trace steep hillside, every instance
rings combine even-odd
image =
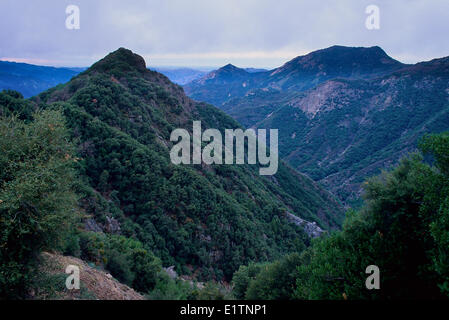
[[[360,48],[338,46],[332,47],[312,52],[304,56],[297,57],[280,67],[270,71],[251,73],[230,64],[208,74],[201,78],[185,85],[186,94],[195,99],[211,103],[225,110],[237,104],[247,103],[246,97],[254,95],[254,92],[274,92],[292,90],[296,92],[306,90],[327,80],[336,78],[357,79],[368,79],[389,73],[407,66],[389,57],[380,47]],[[243,102],[239,102],[238,98],[243,98]],[[229,104],[223,108],[222,104]]]
[[[297,169],[323,184],[345,201],[360,196],[360,183],[368,176],[378,173],[381,168],[387,168],[397,163],[398,159],[416,148],[417,141],[425,133],[449,130],[449,57],[415,65],[374,80],[365,81],[331,80],[305,92],[283,95],[273,102],[277,109],[254,125],[265,128],[280,128],[280,149],[283,158]]]
[[[281,164],[277,174],[269,178],[259,176],[257,167],[244,165],[235,166],[223,165],[173,165],[169,160],[170,136],[173,129],[180,127],[191,131],[193,120],[201,120],[204,128],[235,128],[239,126],[235,121],[210,105],[196,102],[185,96],[182,88],[170,82],[165,76],[147,69],[143,59],[130,51],[122,48],[104,58],[66,84],[52,89],[32,99],[36,108],[62,108],[74,137],[78,142],[78,170],[84,182],[79,186],[83,208],[91,217],[85,224],[89,230],[116,233],[142,241],[166,266],[175,265],[178,274],[190,274],[203,279],[228,279],[239,266],[250,261],[270,260],[288,252],[302,250],[310,241],[303,228],[288,220],[288,212],[310,222],[315,222],[323,229],[339,228],[343,215],[342,208],[330,195],[310,179]]]
[[[58,68],[32,65],[28,64],[0,61],[0,90],[9,89],[18,91],[25,97],[31,97],[59,84],[66,82],[79,73],[79,69]]]
[[[281,157],[295,168],[320,182],[345,202],[350,203],[360,197],[360,183],[368,176],[378,173],[380,169],[396,164],[398,159],[415,148],[417,140],[426,132],[438,132],[448,129],[447,113],[448,64],[447,57],[413,65],[405,65],[391,58],[380,47],[354,48],[334,46],[293,59],[283,66],[267,73],[245,92],[233,90],[238,86],[237,76],[231,85],[215,88],[206,81],[199,87],[187,86],[186,91],[193,95],[199,92],[205,100],[218,102],[220,108],[246,127],[279,129]],[[226,99],[214,92],[218,90],[223,91],[230,90],[235,93]]]

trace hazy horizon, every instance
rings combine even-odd
[[[306,55],[317,50],[313,50],[313,51],[298,55],[294,56],[290,59],[286,60],[280,64],[276,66],[272,67],[255,66],[247,65],[236,65],[231,62],[225,62],[219,65],[154,65],[151,64],[151,56],[148,62],[148,57],[144,57],[146,62],[147,68],[154,69],[160,68],[161,69],[189,69],[206,72],[214,70],[222,67],[228,64],[232,64],[240,68],[245,68],[264,69],[269,70],[274,69],[281,66],[291,60],[297,57],[302,55]],[[95,61],[91,64],[82,66],[78,65],[52,65],[38,60],[33,63],[33,59],[28,59],[0,58],[0,61],[7,62],[18,63],[22,63],[26,64],[39,66],[59,68],[76,69],[76,68],[85,69],[89,68],[92,64],[101,59],[105,56],[111,52],[108,52],[102,57]],[[428,61],[433,59],[446,57],[445,55],[440,57],[432,57],[427,60],[419,60],[411,63],[416,63]],[[400,62],[405,63],[410,63],[397,59],[393,56],[386,52],[387,55]],[[320,49],[325,49],[331,47],[331,46]],[[138,52],[133,52],[138,54]]]
[[[363,0],[329,1],[300,1],[296,0],[274,1],[266,0],[230,1],[182,0],[163,1],[159,0],[124,2],[116,0],[89,1],[85,0],[67,1],[42,0],[33,2],[22,0],[2,0],[0,7],[0,59],[60,67],[86,67],[120,47],[126,47],[144,57],[149,67],[210,67],[215,68],[231,63],[237,66],[272,69],[297,56],[334,45],[371,47],[377,45],[383,48],[391,57],[405,63],[413,63],[449,55],[449,44],[445,37],[449,32],[449,24],[445,15],[449,10],[449,1],[442,0],[382,1]],[[365,24],[368,16],[367,9],[371,4],[379,7],[380,29],[368,29]],[[72,4],[79,8],[79,29],[67,29],[66,21],[70,14],[65,11]]]

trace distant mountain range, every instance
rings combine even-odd
[[[181,85],[185,85],[202,77],[214,69],[212,68],[208,68],[204,67],[199,69],[195,69],[183,67],[155,67],[150,69],[161,73],[168,77],[171,81],[177,84]],[[266,69],[254,68],[246,68],[242,69],[250,73],[255,73],[267,71]]]
[[[20,92],[26,98],[36,95],[59,84],[67,83],[73,77],[87,69],[82,67],[75,68],[69,67],[58,68],[45,66],[40,66],[22,63],[18,63],[5,61],[0,61],[0,90],[10,89]],[[155,67],[151,69],[162,73],[175,83],[182,85],[197,79],[205,75],[209,71],[213,69],[204,68],[196,69],[181,67]],[[258,72],[264,69],[255,69],[249,68],[247,72]]]
[[[230,64],[211,72],[200,78],[189,83],[184,86],[186,93],[193,98],[201,101],[205,101],[219,106],[228,101],[235,98],[243,97],[255,89],[260,89],[280,91],[288,90],[303,91],[327,80],[335,78],[364,79],[371,78],[403,68],[405,65],[391,58],[380,47],[358,48],[334,46],[327,49],[319,50],[304,56],[300,56],[273,70],[254,73]]]
[[[83,70],[82,68],[59,68],[33,65],[22,63],[9,62],[5,61],[0,61],[0,90],[9,89],[16,90],[23,94],[24,97],[31,97],[59,84],[66,82]]]
[[[209,72],[211,69],[207,70],[209,71],[179,67],[181,68],[173,67],[155,67],[150,69],[161,73],[168,77],[171,81],[177,84],[183,85],[200,78]]]
[[[192,98],[213,103],[247,127],[262,128],[279,128],[280,155],[293,166],[323,184],[347,204],[356,202],[361,193],[361,184],[365,178],[397,163],[398,159],[416,148],[418,139],[428,132],[438,132],[449,129],[449,57],[411,65],[403,64],[391,58],[380,47],[358,48],[335,46],[293,59],[278,69],[252,74],[230,64],[186,85],[185,90]]]

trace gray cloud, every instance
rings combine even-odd
[[[341,1],[257,0],[165,0],[137,1],[99,0],[42,0],[38,1],[20,0],[2,0],[0,4],[0,58],[21,60],[43,64],[77,66],[88,65],[121,46],[129,48],[145,57],[149,65],[204,65],[219,66],[229,62],[242,66],[275,67],[298,55],[336,44],[355,46],[379,45],[392,56],[404,62],[414,62],[449,55],[449,43],[447,39],[449,24],[447,17],[449,10],[449,0],[408,0],[386,1],[345,0]],[[79,5],[81,12],[81,30],[67,30],[65,26],[65,7],[70,4]],[[370,3],[380,6],[381,30],[366,30],[365,25],[365,9]]]

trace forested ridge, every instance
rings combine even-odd
[[[64,175],[48,167],[50,185],[54,188],[53,181],[64,182],[72,201],[61,200],[63,188],[47,189],[36,180],[29,181],[29,200],[24,201],[24,194],[8,193],[14,182],[32,176],[18,170],[14,156],[23,161],[22,169],[31,174],[36,169],[20,156],[25,152],[20,143],[16,145],[16,153],[3,153],[3,161],[10,167],[8,176],[2,177],[0,209],[3,223],[10,228],[2,228],[1,267],[2,295],[25,296],[32,270],[38,261],[38,253],[43,250],[54,250],[81,258],[106,269],[116,278],[143,293],[151,293],[156,297],[193,297],[186,284],[168,278],[161,268],[173,265],[178,274],[197,281],[229,282],[234,272],[242,265],[252,262],[272,261],[292,252],[300,252],[309,245],[310,239],[301,228],[290,222],[285,215],[287,211],[329,230],[340,228],[344,213],[339,203],[317,184],[282,164],[274,177],[259,177],[257,167],[248,165],[230,166],[211,165],[175,166],[169,160],[170,132],[179,127],[191,129],[193,120],[201,120],[204,127],[223,129],[240,127],[235,121],[210,105],[194,102],[185,96],[182,89],[157,72],[147,70],[142,58],[125,49],[118,49],[67,83],[49,90],[30,100],[23,100],[20,94],[7,90],[0,94],[0,107],[3,127],[2,138],[2,151],[8,149],[15,139],[24,140],[33,149],[54,149],[52,136],[59,139],[69,151],[57,151],[67,169]],[[42,241],[34,241],[32,246],[23,241],[20,234],[15,234],[18,227],[15,216],[29,217],[28,202],[41,215],[38,198],[44,198],[56,208],[48,213],[50,218],[60,210],[78,223],[70,222],[62,216],[57,215],[70,230],[60,229],[58,220],[50,219],[49,231],[44,232]],[[43,210],[41,218],[33,218],[36,227],[27,233],[43,232],[42,226],[49,222]],[[39,153],[32,156],[30,161],[43,162],[42,168],[48,165],[48,158]],[[52,244],[45,239],[47,235],[58,237],[58,244]],[[50,136],[50,140],[40,139],[42,134]]]

